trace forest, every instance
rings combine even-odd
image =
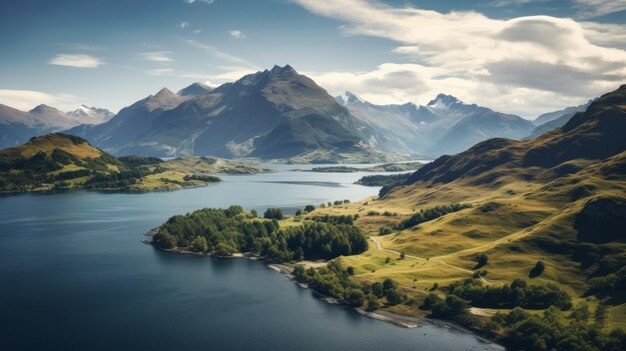
[[[307,222],[299,226],[281,228],[276,218],[258,219],[255,215],[246,212],[239,206],[231,206],[227,209],[201,209],[189,214],[174,216],[161,226],[153,239],[154,245],[163,249],[184,248],[225,256],[238,252],[251,252],[267,258],[275,262],[299,261],[305,259],[330,259],[343,255],[352,255],[364,252],[369,248],[367,240],[359,228],[352,225],[315,222]],[[266,214],[266,218],[277,216],[279,212],[274,209]]]

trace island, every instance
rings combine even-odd
[[[396,163],[389,163],[378,165],[366,167],[335,166],[317,167],[313,168],[308,172],[340,173],[368,172],[393,172],[414,171],[418,169],[424,165],[420,162],[398,162]]]
[[[27,143],[0,151],[0,193],[40,192],[79,189],[106,191],[121,191],[138,192],[181,189],[191,187],[203,186],[222,181],[216,174],[254,174],[272,171],[259,166],[211,157],[185,157],[165,161],[155,157],[128,156],[116,157],[93,146],[82,138],[58,133],[31,138]]]

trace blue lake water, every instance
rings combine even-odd
[[[420,328],[406,329],[360,316],[350,309],[325,303],[315,298],[310,290],[302,289],[260,262],[243,259],[218,259],[164,253],[140,242],[144,233],[172,216],[204,207],[224,207],[234,203],[261,212],[268,207],[281,207],[291,212],[306,205],[342,199],[358,200],[376,194],[379,189],[352,185],[363,173],[332,174],[288,171],[301,166],[282,166],[277,173],[248,176],[222,176],[225,182],[207,187],[179,191],[138,194],[109,194],[81,191],[50,195],[20,195],[0,198],[0,336],[0,350],[384,350],[492,350],[493,346],[479,341],[472,335],[427,324]]]

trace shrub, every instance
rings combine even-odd
[[[540,275],[544,272],[545,268],[545,266],[544,262],[540,260],[541,261],[537,261],[536,265],[533,267],[529,273],[529,277],[532,278],[534,278]]]

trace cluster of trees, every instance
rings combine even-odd
[[[420,210],[420,212],[413,215],[409,218],[403,221],[398,224],[396,229],[399,230],[406,229],[425,222],[436,219],[449,213],[455,212],[471,207],[471,204],[460,204],[456,203],[449,205],[443,205],[425,209]]]
[[[430,293],[425,299],[420,307],[421,309],[428,310],[432,310],[433,316],[440,318],[449,318],[464,314],[468,311],[469,306],[467,301],[453,294],[450,294],[444,299],[439,298],[435,293]]]
[[[338,224],[347,224],[352,225],[355,220],[359,218],[359,214],[351,215],[331,215],[326,214],[322,215],[317,215],[309,218],[316,222],[320,222]]]
[[[118,160],[127,166],[132,168],[136,167],[153,165],[157,165],[163,162],[163,160],[159,158],[155,157],[150,157],[136,156],[123,156],[118,158]]]
[[[584,243],[576,246],[574,250],[573,259],[581,263],[581,269],[587,269],[595,265],[595,268],[589,276],[589,281],[590,288],[587,294],[592,294],[601,297],[623,296],[626,291],[626,257],[610,243],[598,245],[590,243]]]
[[[277,262],[296,261],[307,259],[330,259],[343,255],[359,254],[367,250],[369,244],[360,229],[351,225],[310,222],[302,225],[281,229],[277,220],[255,220],[256,216],[244,213],[240,206],[232,206],[227,209],[202,209],[186,215],[173,216],[159,228],[159,232],[153,238],[153,244],[161,248],[190,247],[196,251],[211,252],[220,255],[229,255],[235,252],[254,252]]]
[[[364,305],[369,310],[374,310],[380,307],[380,303],[379,299],[386,298],[388,304],[399,304],[406,298],[398,289],[396,282],[390,279],[386,279],[382,282],[375,282],[371,284],[366,282],[356,283],[351,277],[354,273],[352,267],[344,268],[339,261],[333,261],[325,267],[316,269],[312,268],[306,269],[302,266],[296,266],[293,273],[296,280],[307,284],[319,293],[336,298],[340,301],[354,307],[359,307]]]
[[[297,216],[301,216],[302,214],[311,212],[315,210],[315,206],[310,204],[305,206],[304,210],[298,209],[295,214]],[[325,207],[325,204],[322,204],[322,207]]]
[[[126,189],[138,182],[138,180],[147,175],[152,174],[150,170],[142,167],[120,172],[102,173],[97,173],[83,184],[86,189]]]
[[[380,189],[378,194],[379,198],[383,197],[390,191],[394,188],[403,185],[407,182],[409,178],[412,173],[403,173],[405,174],[383,175],[377,175],[365,176],[358,180],[355,184],[358,184],[368,186],[380,186],[383,188]]]
[[[481,280],[472,278],[468,278],[464,280],[452,283],[447,288],[448,292],[461,298],[469,301],[470,305],[478,307],[493,308],[512,308],[517,306],[530,309],[543,309],[554,306],[566,311],[572,307],[571,297],[557,286],[553,284],[541,285],[528,285],[525,280],[516,279],[509,284],[504,284],[500,286],[484,286]]]
[[[214,176],[195,174],[191,174],[193,175],[185,175],[183,179],[187,182],[194,180],[201,181],[208,183],[214,183],[221,182],[221,178]]]
[[[412,173],[402,173],[404,174],[382,175],[371,175],[365,176],[356,181],[355,184],[363,185],[368,186],[383,186],[398,185],[403,184],[407,181],[411,174]]]
[[[283,219],[283,214],[281,209],[277,208],[268,208],[264,213],[264,218],[269,219],[276,219],[278,220]]]
[[[598,351],[617,351],[626,349],[626,334],[621,330],[614,330],[608,333],[603,331],[596,325],[590,324],[583,320],[575,320],[568,323],[564,323],[557,308],[548,308],[542,315],[530,314],[519,308],[515,308],[507,314],[498,313],[492,317],[494,329],[504,329],[504,335],[502,342],[511,349],[518,350],[535,350],[542,351],[546,350],[569,351],[573,350]]]

